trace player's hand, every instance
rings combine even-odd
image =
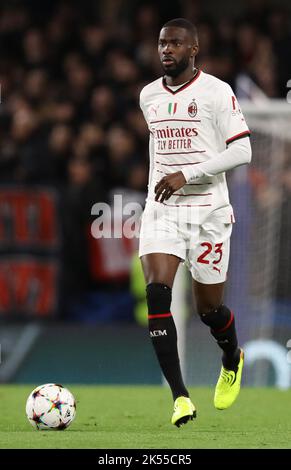
[[[155,201],[163,202],[165,200],[169,199],[172,194],[184,186],[186,182],[185,178],[182,172],[181,171],[168,175],[164,177],[159,181],[155,187]]]

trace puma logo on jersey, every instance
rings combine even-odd
[[[150,331],[150,336],[153,337],[163,336],[167,336],[167,331],[165,330],[152,330],[154,331]]]
[[[156,106],[151,106],[149,109],[149,114],[155,114],[155,118],[157,115],[157,111],[159,106],[155,107]]]

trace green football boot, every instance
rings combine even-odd
[[[242,372],[244,361],[244,354],[242,348],[240,351],[240,359],[237,372],[230,370],[226,369],[222,366],[220,374],[215,390],[214,400],[214,404],[215,408],[221,410],[229,408],[233,404],[237,397],[240,391]]]
[[[195,407],[191,401],[189,397],[180,396],[175,400],[174,405],[174,411],[172,416],[171,423],[179,428],[182,424],[186,424],[189,420],[193,420],[193,418],[196,418],[196,411]]]

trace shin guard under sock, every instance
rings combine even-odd
[[[234,370],[236,373],[241,351],[238,348],[238,344],[235,325],[234,315],[225,305],[221,305],[216,309],[206,314],[202,314],[200,315],[202,322],[209,326],[212,336],[215,338],[218,345],[223,351],[222,362],[224,367],[229,370]]]

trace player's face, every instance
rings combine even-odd
[[[163,69],[166,75],[173,77],[177,77],[191,65],[192,65],[191,60],[196,54],[198,48],[190,34],[186,29],[178,27],[166,27],[161,30],[158,42],[158,52]]]

